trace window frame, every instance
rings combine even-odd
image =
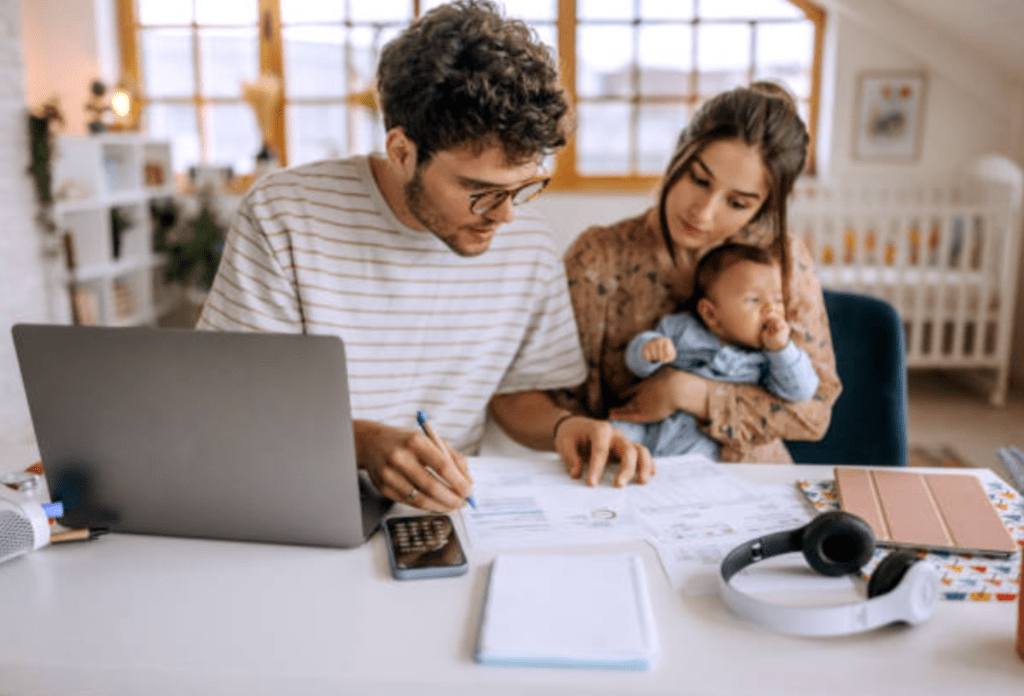
[[[269,144],[275,149],[282,165],[288,165],[288,148],[285,113],[287,104],[283,63],[283,42],[280,0],[257,0],[259,57],[260,74],[273,75],[281,81],[281,107],[277,113]],[[651,191],[660,179],[660,175],[583,175],[577,168],[576,137],[571,137],[566,145],[555,156],[550,191],[605,192],[626,193]],[[811,58],[811,85],[808,100],[808,127],[811,137],[805,173],[814,174],[816,158],[816,136],[820,107],[821,67],[826,15],[825,10],[809,0],[785,0],[802,12],[814,26],[813,54]],[[141,91],[142,80],[139,53],[139,25],[135,0],[116,0],[118,31],[121,53],[122,79],[136,97],[136,103],[141,109],[148,101]],[[577,104],[576,65],[577,0],[557,0],[556,31],[561,79],[573,108]],[[197,110],[198,128],[203,130],[202,105],[208,101],[197,92],[192,99]],[[253,181],[251,175],[238,177],[238,187],[244,189]],[[411,0],[413,16],[420,16],[421,0]],[[208,146],[200,134],[201,152]],[[137,119],[138,112],[133,110],[133,118]]]

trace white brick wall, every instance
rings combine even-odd
[[[31,178],[27,175],[28,149],[25,96],[20,34],[20,0],[0,0],[0,439],[24,439],[24,433],[29,432],[28,414],[10,334],[10,325],[22,321],[51,321],[47,307],[47,293],[40,245],[41,235],[33,222],[36,209]]]

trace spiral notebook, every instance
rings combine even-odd
[[[497,557],[492,565],[479,633],[476,661],[483,665],[526,666],[644,670],[650,668],[658,653],[658,641],[643,562],[636,554],[586,555],[543,555],[505,554]]]

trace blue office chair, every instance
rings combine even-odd
[[[829,319],[838,372],[843,390],[834,406],[830,426],[822,440],[814,442],[786,441],[787,446],[795,462],[813,464],[849,464],[907,466],[907,406],[905,348],[902,322],[893,307],[883,300],[854,293],[824,290],[824,302]]]

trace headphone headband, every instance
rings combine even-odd
[[[793,635],[810,636],[843,635],[872,629],[894,622],[919,623],[929,618],[938,600],[939,577],[933,566],[908,553],[890,554],[874,573],[892,579],[893,587],[883,585],[876,596],[860,602],[821,607],[788,606],[768,602],[739,591],[729,581],[740,570],[761,560],[790,552],[801,551],[810,565],[824,575],[837,576],[857,571],[871,556],[874,549],[874,539],[869,526],[856,515],[838,511],[819,515],[805,526],[756,538],[733,549],[723,559],[718,576],[719,591],[724,603],[736,614],[772,630]]]
[[[775,533],[753,539],[735,548],[724,557],[721,566],[721,575],[726,582],[742,569],[758,561],[782,554],[801,550],[805,527]]]

